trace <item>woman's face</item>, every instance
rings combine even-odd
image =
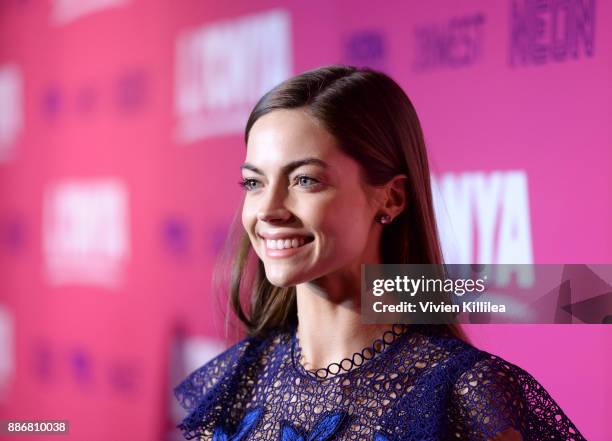
[[[361,180],[359,164],[340,150],[334,137],[321,126],[316,119],[299,109],[273,111],[258,119],[250,131],[245,162],[242,167],[243,183],[246,191],[242,215],[242,223],[249,236],[254,249],[264,264],[267,278],[273,285],[286,287],[310,281],[334,274],[344,276],[346,271],[353,274],[359,274],[361,263],[375,263],[379,259],[377,229],[374,219],[377,211],[373,199],[378,193]]]

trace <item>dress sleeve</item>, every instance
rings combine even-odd
[[[580,441],[585,439],[541,384],[528,373],[519,367],[491,354],[487,354],[470,368],[463,372],[455,383],[452,391],[448,417],[452,439],[458,440],[492,440],[500,432],[510,433],[513,429],[520,433],[523,441],[548,440]]]
[[[201,436],[206,428],[206,421],[218,414],[224,402],[232,393],[231,389],[234,377],[240,376],[245,364],[244,356],[252,344],[246,339],[231,347],[188,375],[174,390],[175,397],[183,408],[189,412],[177,427],[181,430],[184,437],[190,439]]]
[[[179,385],[175,387],[174,393],[180,405],[187,411],[192,411],[202,399],[208,395],[215,387],[220,380],[231,374],[232,369],[248,345],[248,341],[242,341],[234,346],[229,348],[205,364],[189,374]]]

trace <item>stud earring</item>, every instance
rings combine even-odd
[[[382,224],[387,224],[391,222],[391,217],[388,215],[387,214],[380,216],[379,221]]]

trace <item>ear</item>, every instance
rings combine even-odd
[[[407,204],[406,184],[408,177],[402,174],[401,175],[397,175],[384,185],[384,194],[383,203],[380,211],[383,212],[391,217],[391,219],[395,219],[405,208]]]

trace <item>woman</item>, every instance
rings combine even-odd
[[[420,124],[413,106],[400,87],[386,75],[374,71],[343,66],[331,66],[303,73],[277,86],[260,100],[248,119],[245,134],[247,148],[241,184],[246,191],[242,211],[242,235],[236,243],[230,288],[232,307],[249,332],[247,337],[191,374],[175,391],[178,399],[190,413],[179,426],[186,437],[219,440],[473,440],[501,439],[550,440],[585,439],[543,388],[524,370],[468,344],[456,326],[401,326],[361,325],[360,320],[360,267],[366,263],[443,263],[432,204],[428,163]],[[248,312],[241,305],[241,292],[250,298]]]

